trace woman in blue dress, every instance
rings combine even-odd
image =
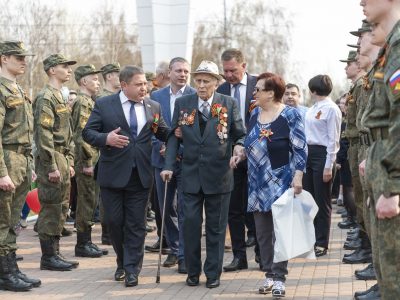
[[[248,132],[245,142],[245,146],[248,165],[248,211],[254,213],[257,237],[260,248],[261,264],[267,278],[258,291],[263,294],[270,293],[275,297],[285,297],[285,281],[287,273],[287,261],[277,263],[273,263],[274,243],[274,232],[271,206],[284,192],[292,186],[297,194],[302,192],[302,177],[305,170],[307,155],[307,147],[302,118],[296,109],[282,104],[282,98],[285,91],[285,82],[280,76],[270,73],[263,73],[258,78],[254,93],[256,107],[249,122]],[[240,158],[235,156],[231,161],[231,166],[235,167]]]

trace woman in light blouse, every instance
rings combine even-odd
[[[287,261],[273,263],[274,245],[275,240],[271,205],[292,185],[296,194],[302,192],[302,176],[305,169],[307,156],[307,148],[302,118],[297,109],[283,104],[282,99],[285,89],[285,83],[281,77],[272,73],[263,73],[258,77],[254,93],[255,105],[258,106],[250,118],[247,135],[244,143],[248,166],[248,212],[254,212],[257,239],[259,244],[262,269],[265,273],[266,279],[263,285],[258,289],[261,294],[271,293],[275,297],[283,297],[285,293],[285,280],[287,273]],[[235,167],[238,161],[238,157],[232,157],[231,166]]]
[[[321,256],[327,253],[329,242],[329,237],[331,222],[331,197],[332,181],[336,157],[339,147],[341,119],[341,112],[337,105],[328,97],[332,90],[332,82],[328,75],[318,75],[309,80],[308,85],[312,100],[315,104],[307,111],[305,119],[305,131],[308,147],[308,154],[306,174],[303,178],[303,188],[312,194],[319,208],[319,210],[314,220],[316,238],[315,251],[316,256]]]

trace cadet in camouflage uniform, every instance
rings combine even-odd
[[[74,176],[73,162],[72,133],[70,122],[70,110],[63,98],[61,92],[62,84],[69,80],[72,72],[70,65],[74,65],[77,62],[66,59],[63,55],[55,54],[49,56],[43,61],[44,69],[49,78],[49,82],[37,96],[34,105],[35,120],[34,133],[34,138],[37,149],[36,162],[38,193],[41,205],[38,221],[38,230],[42,253],[40,268],[48,270],[67,271],[77,266],[77,262],[65,260],[59,252],[59,241],[68,210],[70,187],[70,177]]]
[[[99,70],[101,70],[104,82],[103,90],[98,94],[97,98],[105,97],[106,96],[111,95],[119,91],[121,87],[119,79],[120,65],[117,61],[116,63],[111,63],[104,66]],[[99,203],[102,232],[101,238],[102,244],[111,245],[111,242],[107,225],[104,222],[104,210],[103,205],[100,199]]]
[[[358,61],[361,68],[368,72],[363,77],[363,81],[359,99],[357,101],[359,107],[356,121],[356,125],[359,130],[360,140],[359,159],[359,164],[366,159],[368,148],[370,144],[368,137],[369,129],[362,126],[361,121],[362,116],[368,103],[368,100],[371,94],[371,83],[373,80],[372,63],[376,60],[380,47],[371,43],[372,36],[370,31],[366,31],[361,34],[360,47]],[[368,265],[365,269],[355,271],[356,278],[362,280],[371,280],[376,279],[376,272],[379,272],[379,259],[376,252],[376,248],[372,247],[373,263]],[[369,237],[371,237],[371,217],[375,218],[375,214],[370,214],[371,210],[367,207],[368,199],[368,192],[365,177],[360,174],[360,177],[363,190],[364,201],[363,212],[365,228]],[[378,284],[376,284],[364,292],[355,292],[355,299],[379,299],[380,295]]]
[[[94,179],[94,167],[98,160],[99,154],[99,150],[83,141],[82,135],[82,131],[94,107],[94,97],[99,92],[100,84],[98,74],[103,71],[96,70],[93,65],[84,65],[79,67],[74,71],[76,81],[80,88],[73,106],[72,111],[73,140],[75,145],[75,173],[77,185],[77,204],[76,215],[77,243],[75,247],[75,255],[83,257],[99,257],[103,255],[102,251],[94,244],[91,241],[91,233],[93,222],[92,220],[97,203],[99,192],[99,188]]]
[[[104,85],[102,91],[98,94],[98,98],[106,96],[111,95],[119,91],[121,87],[119,79],[120,65],[117,61],[116,63],[111,63],[104,66],[100,68],[104,81]]]
[[[381,293],[381,299],[386,300],[398,299],[400,294],[400,209],[399,205],[400,183],[400,54],[400,0],[386,0],[366,1],[362,0],[361,4],[368,21],[374,25],[373,32],[373,40],[379,40],[380,35],[386,36],[386,42],[378,56],[377,62],[372,69],[373,75],[371,95],[362,119],[362,125],[369,129],[369,138],[371,142],[368,152],[365,170],[369,199],[369,208],[375,217],[371,218],[371,242],[376,251],[379,262],[379,269],[376,273]]]
[[[29,278],[19,270],[16,260],[16,252],[17,248],[15,227],[18,223],[26,195],[30,189],[32,173],[31,168],[32,164],[31,147],[33,139],[33,119],[31,101],[16,81],[17,76],[24,74],[26,65],[25,57],[29,55],[21,42],[6,41],[0,43],[0,64],[1,68],[0,75],[0,289],[16,291],[26,291],[41,285],[41,280]]]

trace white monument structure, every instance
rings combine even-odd
[[[193,1],[187,0],[136,0],[139,35],[139,45],[141,49],[142,62],[144,70],[154,72],[158,62],[163,61],[169,61],[172,57],[180,56],[185,58],[191,63],[193,43],[194,21]]]

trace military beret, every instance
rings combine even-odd
[[[368,21],[364,20],[363,19],[361,28],[360,28],[356,31],[351,31],[350,33],[355,36],[360,37],[362,33],[366,32],[370,32],[372,31],[372,27],[370,23]]]
[[[116,63],[111,63],[104,66],[100,69],[103,75],[105,75],[112,72],[120,72],[120,65],[117,61]]]
[[[65,64],[72,65],[76,64],[76,61],[70,60],[65,57],[61,54],[52,54],[43,61],[44,69],[46,71],[47,71],[52,67],[57,66],[55,65]]]
[[[353,62],[357,61],[356,56],[357,58],[357,51],[354,51],[353,50],[349,51],[349,53],[347,59],[341,60],[339,61],[344,62]]]
[[[34,56],[34,54],[32,54],[28,53],[24,46],[23,42],[19,41],[5,41],[0,43],[0,55],[6,55],[25,56]]]
[[[87,65],[83,65],[76,68],[74,72],[75,78],[75,79],[77,82],[82,78],[85,76],[93,74],[101,73],[103,71],[99,70],[96,70],[95,66],[91,64]]]

